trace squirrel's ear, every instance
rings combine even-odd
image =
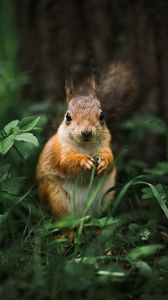
[[[92,60],[92,82],[91,80],[92,86],[92,94],[95,98],[100,99],[100,84],[99,79],[98,72],[96,68],[96,66],[94,60]]]
[[[100,99],[100,87],[99,83],[95,78],[95,76],[92,80],[92,94],[95,98]]]
[[[73,84],[71,75],[67,72],[66,71],[65,80],[65,88],[66,98],[68,102],[73,98]]]

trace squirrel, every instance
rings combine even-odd
[[[116,179],[116,169],[111,147],[112,135],[106,124],[102,104],[108,101],[109,111],[111,106],[115,109],[111,111],[113,117],[120,107],[121,102],[135,94],[137,89],[136,78],[128,65],[121,62],[117,62],[112,64],[108,71],[103,78],[103,93],[100,97],[100,90],[95,76],[92,82],[92,92],[86,96],[74,95],[72,79],[70,78],[66,79],[66,85],[65,89],[68,106],[64,118],[57,131],[49,140],[44,147],[38,161],[36,173],[38,184],[38,193],[39,197],[47,206],[52,215],[56,218],[61,218],[69,213],[73,213],[75,216],[80,217],[87,212],[91,217],[99,216],[105,211],[112,200],[114,196],[114,190],[110,188],[114,187]],[[92,185],[92,192],[95,196],[89,205],[90,202],[88,193],[89,183],[92,179],[92,174],[96,175],[93,180]],[[115,101],[117,107],[117,98],[118,96],[119,108],[113,106]],[[130,101],[127,104],[123,103],[124,109],[129,105]]]

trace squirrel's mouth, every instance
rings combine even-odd
[[[92,138],[82,138],[79,140],[83,143],[91,142],[92,140]]]
[[[88,136],[90,137],[80,137],[80,142],[83,143],[87,143],[92,142],[93,138],[93,136]]]

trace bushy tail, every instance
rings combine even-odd
[[[100,83],[101,81],[101,97],[102,107],[105,113],[108,127],[112,130],[116,129],[121,122],[124,118],[129,116],[130,113],[134,110],[138,103],[138,94],[139,86],[138,81],[137,74],[132,64],[127,62],[117,61],[118,62],[111,63],[108,67],[104,69],[102,73]]]

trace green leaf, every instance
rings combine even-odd
[[[13,178],[10,178],[3,182],[2,185],[2,191],[5,192],[9,193],[10,194],[17,195],[20,191],[23,186],[24,180],[25,182],[26,177],[17,177]]]
[[[153,273],[152,274],[152,269],[147,262],[143,261],[139,260],[141,261],[137,261],[135,264],[136,268],[138,268],[140,272],[140,274],[146,277],[150,277]]]
[[[142,181],[145,177],[141,175],[138,176],[132,179],[128,182],[126,183],[117,196],[113,205],[112,209],[112,213],[114,213],[121,202],[125,196],[125,195],[132,186],[143,185],[147,185],[151,190],[154,196],[158,202],[160,206],[164,212],[167,218],[168,218],[168,208],[165,202],[165,194],[163,198],[163,193],[161,196],[160,188],[160,184],[158,189],[158,185],[156,186],[153,185],[148,182],[144,181]],[[137,180],[140,179],[142,179],[141,180]]]
[[[164,269],[168,270],[168,256],[161,256],[163,257],[159,257],[157,261],[155,263],[156,265],[162,267]]]
[[[166,133],[167,129],[166,125],[162,120],[158,119],[152,119],[148,121],[148,125],[151,131],[153,131],[155,133],[162,134]]]
[[[113,224],[118,223],[118,220],[113,218],[114,217],[104,217],[102,218],[98,218],[100,219],[93,218],[89,220],[90,221],[83,226],[85,227],[98,227],[102,228]]]
[[[151,189],[152,188],[146,187],[142,189],[142,199],[149,199],[153,198],[153,193]]]
[[[154,244],[152,245],[142,246],[134,249],[130,251],[126,257],[129,261],[135,261],[140,259],[138,258],[149,256],[154,254],[160,250],[164,248],[164,246],[160,244]]]
[[[20,141],[15,141],[15,146],[19,151],[19,152],[24,159],[26,160],[31,156],[34,151],[34,145],[31,143],[20,143]],[[15,153],[16,155],[16,151],[14,154],[15,156],[14,161],[16,157]]]
[[[151,235],[151,231],[147,228],[142,228],[140,232],[140,236],[141,240],[148,240],[149,239]]]
[[[129,272],[123,269],[122,266],[116,264],[112,264],[108,266],[103,266],[103,268],[101,267],[102,268],[98,270],[97,273],[100,277],[99,281],[102,282],[106,282],[108,279],[109,278],[114,282],[119,282],[124,281],[129,273]]]
[[[34,146],[38,146],[38,141],[36,137],[31,133],[22,133],[20,134],[15,136],[15,140],[20,141],[22,141],[30,143],[34,145]]]
[[[79,225],[81,222],[82,221],[84,222],[88,220],[88,216],[81,218],[80,219],[75,217],[73,214],[70,214],[68,215],[56,222],[55,226],[58,228],[74,228],[78,226],[79,226]]]
[[[18,129],[18,126],[17,126],[19,122],[19,120],[14,120],[12,121],[5,126],[4,129],[6,133],[7,134],[8,134],[12,131],[13,133],[13,131]]]
[[[168,208],[166,204],[166,193],[165,193],[164,189],[161,184],[159,184],[155,186],[147,182],[140,181],[135,184],[145,184],[149,186],[152,191],[152,192],[154,196],[158,202],[160,206],[164,212],[167,218],[168,218]],[[164,191],[164,194],[163,192]]]
[[[8,162],[4,162],[4,161],[3,159],[0,163],[0,177],[2,182],[6,180],[8,178],[10,167],[10,163]]]
[[[0,140],[0,153],[3,155],[5,155],[12,147],[14,143],[15,136],[13,135],[11,135],[7,137]]]
[[[31,117],[26,117],[22,119],[19,123],[19,128],[23,131],[25,132],[30,131],[35,128],[35,127],[39,121],[40,119],[40,117],[36,117],[30,116]]]
[[[161,162],[157,163],[155,167],[151,169],[146,168],[144,171],[146,172],[144,173],[151,174],[161,176],[168,174],[168,162]]]
[[[121,271],[123,272],[113,271],[102,270],[98,271],[99,276],[100,275],[107,276],[112,276],[121,278],[122,277],[126,276],[125,273],[126,272]]]

